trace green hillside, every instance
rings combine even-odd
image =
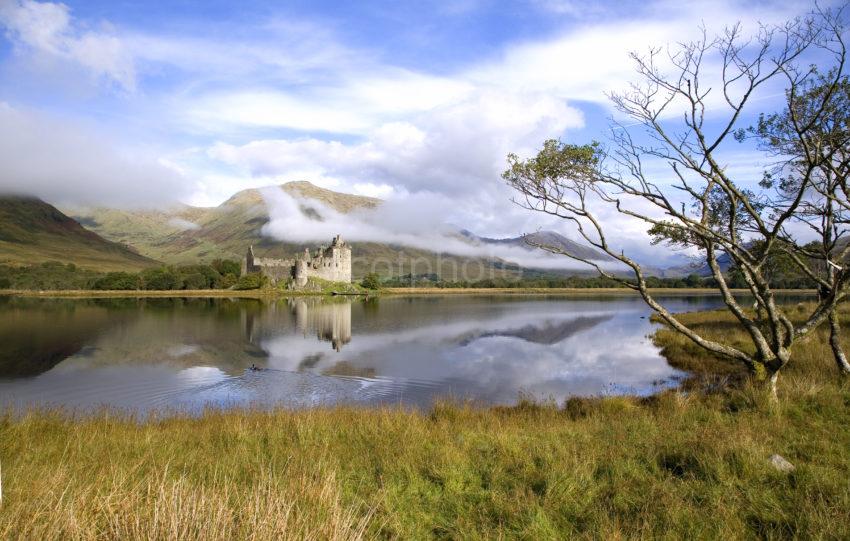
[[[140,211],[99,208],[91,209],[68,209],[69,213],[88,228],[107,239],[133,246],[145,256],[172,264],[208,262],[218,258],[241,259],[249,246],[253,244],[256,255],[262,257],[291,257],[303,252],[305,247],[314,248],[312,243],[308,245],[283,242],[261,235],[262,228],[270,219],[260,190],[252,189],[239,192],[218,207],[206,208],[180,206],[164,211]],[[375,261],[385,262],[373,270],[385,275],[420,274],[432,273],[452,277],[466,265],[475,279],[476,269],[487,270],[480,278],[518,276],[521,270],[502,268],[499,262],[436,253],[420,249],[369,242],[352,244],[353,272],[357,278],[371,271]],[[321,220],[319,209],[310,207],[313,200],[342,213],[348,213],[358,209],[374,208],[382,203],[379,199],[334,192],[303,181],[284,184],[279,188],[302,201],[302,212]],[[482,263],[474,266],[470,262]]]
[[[156,261],[135,252],[120,243],[110,241],[87,229],[51,205],[35,198],[18,196],[1,196],[0,201],[0,262],[21,265],[55,260],[97,270],[136,270],[156,265]]]

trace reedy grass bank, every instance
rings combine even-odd
[[[548,539],[572,537],[601,538],[849,538],[850,527],[850,386],[838,380],[824,341],[814,338],[800,345],[780,387],[781,403],[773,406],[759,388],[744,384],[708,392],[666,392],[650,398],[616,397],[571,400],[562,405],[522,402],[513,408],[485,408],[443,403],[426,413],[389,408],[375,410],[351,408],[264,412],[254,411],[210,412],[200,418],[178,416],[141,422],[107,413],[75,419],[54,411],[0,418],[0,447],[4,492],[0,515],[0,539],[204,539],[509,538]],[[664,330],[655,337],[675,363],[699,363],[695,353]],[[720,313],[692,315],[718,332],[731,332]],[[797,466],[790,474],[775,470],[768,460],[776,452]],[[722,366],[706,362],[703,372]]]

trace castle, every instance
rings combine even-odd
[[[351,249],[337,234],[329,247],[321,246],[313,256],[306,247],[302,255],[294,259],[283,259],[261,258],[255,257],[251,245],[242,263],[242,274],[260,273],[269,278],[273,285],[281,281],[290,281],[296,287],[305,287],[309,278],[313,277],[336,282],[351,283]]]

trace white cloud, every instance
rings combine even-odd
[[[180,230],[195,230],[200,228],[199,225],[191,221],[176,217],[168,219],[168,224]]]
[[[191,100],[192,104],[181,104],[186,107],[185,117],[191,123],[201,129],[215,132],[232,126],[247,127],[284,127],[303,131],[349,133],[358,133],[369,127],[369,122],[358,111],[329,103],[314,96],[308,98],[266,89],[260,90],[243,90],[227,93],[215,93]]]
[[[137,152],[127,152],[115,147],[108,137],[75,123],[54,118],[32,111],[17,109],[0,101],[0,162],[2,169],[0,180],[0,193],[23,193],[37,196],[56,204],[143,206],[163,205],[188,196],[190,187],[184,178],[173,169],[161,164],[156,157]]]
[[[515,89],[529,89],[572,100],[583,100],[611,106],[605,93],[627,89],[629,81],[636,80],[633,61],[629,57],[630,52],[647,53],[650,48],[671,46],[674,50],[678,44],[700,39],[699,27],[704,25],[709,38],[722,32],[724,28],[740,22],[745,36],[757,32],[760,24],[779,24],[811,9],[802,2],[775,4],[767,11],[759,4],[748,4],[731,0],[712,2],[710,13],[706,13],[704,2],[689,0],[658,0],[647,4],[626,16],[620,12],[612,12],[604,19],[580,25],[553,39],[532,41],[510,46],[496,59],[471,69],[467,78],[482,84],[496,84]],[[570,11],[576,3],[570,1],[544,0],[544,4],[556,10]],[[703,76],[720,72],[716,59],[708,55]],[[703,85],[715,87],[712,93],[719,104],[722,99],[717,85]],[[661,69],[665,66],[663,58],[667,51],[662,51]]]
[[[121,33],[126,47],[139,62],[151,66],[170,66],[193,76],[192,84],[225,83],[229,81],[244,83],[247,79],[284,80],[294,83],[315,83],[326,78],[329,71],[340,74],[349,70],[357,71],[361,61],[361,53],[341,44],[330,28],[304,21],[278,19],[241,31],[234,25],[228,25],[234,32],[212,38],[206,35],[189,33],[151,34],[132,30]]]
[[[583,118],[580,112],[562,101],[541,95],[511,94],[482,89],[469,99],[430,111],[425,115],[411,117],[409,121],[385,123],[366,134],[365,141],[349,144],[312,138],[287,140],[258,140],[240,146],[218,142],[208,151],[211,158],[243,168],[248,174],[266,177],[273,176],[291,177],[293,173],[344,178],[350,185],[368,183],[386,184],[410,191],[433,191],[445,193],[467,193],[479,191],[487,184],[498,180],[507,153],[518,148],[531,148],[546,137],[556,137],[567,129],[583,126]]]
[[[385,198],[390,196],[393,194],[394,190],[392,186],[387,184],[361,183],[355,183],[353,186],[353,193],[357,195],[361,195],[369,197],[380,198]]]
[[[38,58],[74,63],[87,69],[95,79],[106,79],[130,92],[136,88],[136,74],[132,56],[118,37],[106,27],[95,30],[83,28],[72,19],[69,8],[65,4],[24,0],[0,0],[0,23],[20,54],[31,54]]]
[[[242,110],[243,99],[235,95],[216,95],[215,105],[199,107],[234,123],[265,122],[265,126],[307,130],[311,135],[287,138],[257,139],[243,143],[219,142],[212,146],[207,156],[260,184],[305,178],[351,191],[362,185],[387,185],[394,194],[434,192],[451,197],[464,214],[441,219],[484,233],[510,235],[536,228],[534,224],[552,225],[540,216],[524,213],[507,203],[511,194],[499,179],[508,151],[528,156],[548,137],[570,138],[570,131],[584,126],[582,112],[569,104],[582,100],[609,105],[603,91],[621,88],[635,76],[628,51],[691,38],[701,21],[693,3],[656,2],[644,7],[639,18],[625,21],[620,16],[574,27],[557,38],[508,46],[501,55],[447,76],[429,76],[361,61],[359,74],[346,73],[336,84],[323,85],[294,97],[284,89],[253,101],[256,112]],[[742,18],[748,25],[765,15],[734,3],[715,4],[712,19],[727,24]],[[646,245],[644,224],[632,224],[615,213],[608,215],[611,227],[625,244]],[[768,22],[785,18],[800,6],[784,6],[767,14]],[[279,115],[274,103],[297,98],[290,106],[302,113],[290,114],[285,107]],[[348,136],[312,135],[332,130]]]
[[[513,246],[486,244],[472,244],[459,236],[459,228],[450,225],[452,215],[465,215],[450,199],[443,195],[431,193],[409,194],[392,198],[375,209],[366,209],[343,215],[317,201],[309,200],[305,202],[322,217],[319,221],[305,215],[301,208],[302,202],[279,189],[268,188],[261,190],[271,218],[262,231],[265,235],[284,241],[302,243],[323,242],[341,233],[346,240],[357,242],[378,242],[423,249],[435,252],[486,258],[498,258],[527,267],[558,269],[585,269],[583,265],[565,258]],[[604,263],[612,269],[617,265]]]
[[[585,17],[554,37],[512,44],[470,66],[438,74],[422,69],[397,67],[381,61],[382,52],[344,44],[330,25],[279,19],[209,37],[191,29],[184,35],[148,34],[123,28],[120,36],[106,25],[94,29],[73,18],[65,4],[15,0],[0,0],[0,22],[20,55],[84,67],[96,78],[109,81],[126,90],[143,87],[144,115],[137,111],[132,120],[157,133],[168,131],[190,139],[191,150],[174,150],[163,167],[144,160],[138,171],[121,174],[138,179],[139,186],[122,188],[142,201],[152,200],[146,192],[176,193],[192,202],[219,203],[238,189],[302,179],[339,190],[390,198],[405,220],[430,221],[431,228],[463,227],[492,236],[510,236],[539,227],[565,226],[521,210],[507,202],[512,194],[499,177],[508,151],[528,156],[548,137],[571,138],[571,131],[584,127],[584,116],[575,104],[585,100],[610,107],[603,91],[621,89],[634,75],[628,51],[692,38],[703,17],[724,25],[742,19],[751,31],[754,21],[777,22],[809,8],[803,3],[772,4],[770,8],[730,1],[714,3],[709,14],[700,2],[663,0],[648,3],[633,13]],[[89,185],[115,196],[86,158],[92,151],[65,128],[57,130],[77,152],[62,152],[79,187],[84,176],[94,179]],[[645,228],[610,212],[605,220],[622,244],[660,255],[666,250],[646,248]],[[33,163],[36,178],[56,158],[45,158],[44,150],[25,150],[13,157],[13,163]],[[575,17],[575,1],[539,0],[540,7]],[[32,184],[40,194],[65,197],[71,194],[55,181]],[[118,152],[107,151],[106,170],[126,161]],[[148,74],[160,77],[152,90],[144,86]],[[28,169],[12,165],[13,178],[21,177]],[[52,174],[64,178],[58,167]],[[177,188],[163,189],[171,181]]]

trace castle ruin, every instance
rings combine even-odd
[[[274,284],[290,281],[296,287],[304,287],[307,283],[308,279],[312,277],[335,282],[351,283],[351,248],[337,234],[329,247],[322,246],[312,255],[309,249],[305,248],[304,253],[294,259],[284,259],[262,258],[255,257],[252,245],[242,263],[242,274],[259,273],[265,276]]]

